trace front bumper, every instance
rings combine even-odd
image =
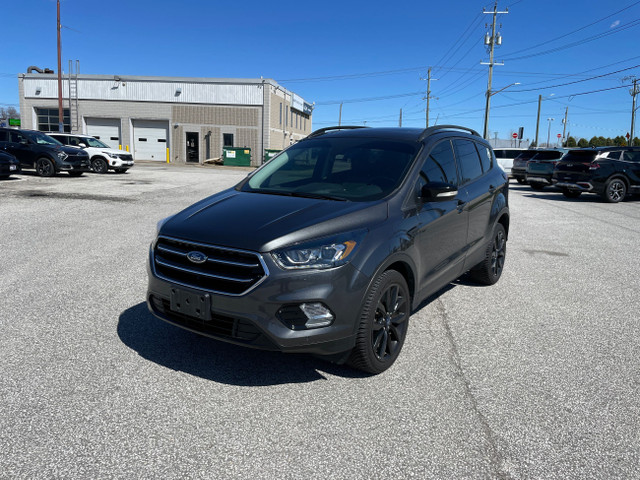
[[[270,273],[264,280],[246,294],[235,296],[196,290],[182,286],[158,277],[154,268],[153,251],[149,249],[147,306],[153,315],[176,326],[227,342],[260,349],[323,355],[332,355],[350,350],[354,346],[361,305],[370,279],[349,264],[337,268],[325,270],[283,271],[273,261],[269,255],[262,255]],[[321,303],[331,311],[335,319],[330,326],[308,329],[292,329],[280,320],[283,310],[294,308],[303,303]],[[171,310],[172,289],[186,290],[210,296],[211,320],[202,320],[175,312]]]
[[[134,161],[132,160],[128,160],[109,158],[108,160],[109,168],[119,169],[124,168],[128,169],[134,166]]]
[[[0,175],[4,176],[21,173],[21,168],[19,164],[0,164]]]
[[[90,162],[88,157],[85,159],[69,161],[62,161],[58,163],[58,169],[61,171],[87,172],[91,171],[90,170]]]

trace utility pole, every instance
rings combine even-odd
[[[562,135],[563,147],[566,147],[567,145],[568,140],[566,138],[566,133],[568,114],[568,106],[567,106],[565,111],[565,115],[563,121],[563,133]]]
[[[60,10],[60,0],[57,0],[57,50],[58,72],[58,96],[59,118],[59,132],[64,132],[63,116],[62,83],[61,60],[61,33]]]
[[[400,109],[399,118],[399,127],[402,127],[402,108]]]
[[[636,107],[636,97],[639,92],[638,88],[638,84],[637,86],[638,79],[634,77],[633,80],[633,90],[629,91],[632,96],[632,109],[631,124],[630,137],[628,142],[629,146],[633,146],[634,140],[635,117]]]
[[[497,7],[497,0],[494,4],[493,12],[486,12],[483,8],[483,13],[488,14],[492,14],[493,18],[491,28],[491,36],[487,33],[485,36],[485,45],[488,45],[490,55],[488,79],[488,85],[486,95],[486,102],[484,123],[483,138],[488,139],[488,126],[491,94],[493,69],[494,63],[494,50],[496,45],[501,45],[502,41],[501,35],[496,36],[496,20],[497,14],[504,14],[508,13],[508,8],[503,12],[498,12]],[[487,64],[482,62],[481,62],[481,64]]]
[[[555,120],[554,118],[549,118],[547,119],[548,123],[548,131],[547,144],[547,148],[550,148],[550,132],[551,122]]]
[[[343,104],[341,101],[339,109],[339,115],[338,126],[341,126],[341,122],[342,110]]]
[[[427,81],[427,89],[426,96],[422,98],[424,99],[422,100],[426,100],[426,123],[425,125],[427,129],[429,126],[430,98],[431,99],[433,98],[436,99],[438,98],[436,97],[431,96],[431,91],[430,86],[431,80],[438,80],[436,79],[432,79],[431,76],[431,72],[432,68],[430,66],[428,70]],[[422,81],[425,78],[421,78]]]
[[[536,127],[535,142],[536,148],[539,148],[539,129],[540,117],[541,107],[542,95],[539,95],[538,103],[538,107],[537,118]]]

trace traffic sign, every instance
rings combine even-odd
[[[558,133],[557,136],[557,138],[561,138],[562,136],[562,135]]]
[[[516,139],[517,137],[518,139],[518,134],[514,132],[513,134],[512,132],[512,138]]]

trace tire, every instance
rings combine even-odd
[[[516,179],[518,183],[518,184],[525,185],[527,183],[525,179],[518,177]]]
[[[544,189],[545,185],[545,184],[542,183],[532,182],[531,181],[530,186],[533,190],[540,191]]]
[[[562,192],[565,197],[570,198],[579,198],[582,193],[581,191],[577,190],[572,190],[564,189]]]
[[[613,178],[608,180],[605,186],[602,196],[605,201],[609,203],[617,203],[625,199],[627,189],[626,184],[621,178]]]
[[[485,259],[470,271],[471,277],[477,282],[484,285],[493,285],[498,281],[502,273],[506,257],[506,235],[504,227],[498,223],[494,229],[491,239],[486,248]]]
[[[395,270],[388,270],[377,277],[367,291],[363,303],[355,345],[347,362],[352,367],[373,374],[378,374],[388,369],[396,360],[403,346],[407,331],[411,312],[411,300],[407,284],[403,276]]]
[[[42,157],[36,160],[36,171],[37,175],[44,177],[51,177],[55,175],[55,167],[52,161],[46,158]]]
[[[102,158],[98,157],[91,160],[91,167],[92,171],[96,173],[103,174],[107,173],[108,169],[108,165],[106,161]]]
[[[74,177],[79,177],[83,175],[83,172],[70,171],[69,174],[69,176]]]

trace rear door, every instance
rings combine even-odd
[[[477,145],[474,141],[467,139],[453,139],[457,163],[459,167],[461,188],[466,191],[467,197],[464,209],[468,212],[469,222],[467,241],[467,248],[471,249],[483,241],[487,233],[490,221],[491,208],[493,196],[497,186],[492,183],[493,178],[490,174],[494,161],[490,150],[482,145]]]
[[[22,167],[29,168],[34,168],[36,158],[37,154],[34,150],[34,145],[30,143],[29,139],[22,132],[15,130],[11,130],[9,133],[9,141],[6,145],[6,151],[14,155],[19,160]]]

